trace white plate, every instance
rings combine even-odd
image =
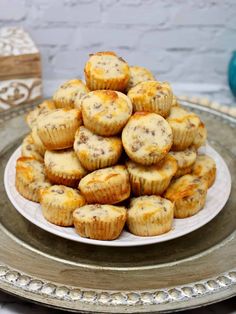
[[[137,246],[158,243],[180,237],[193,231],[201,227],[210,221],[221,211],[229,197],[231,188],[231,177],[227,165],[219,154],[211,147],[208,144],[203,151],[216,161],[217,171],[216,180],[213,186],[208,190],[206,203],[204,208],[194,216],[183,219],[175,219],[172,230],[165,234],[152,237],[142,237],[136,236],[124,230],[118,239],[111,241],[94,240],[80,237],[72,227],[62,227],[54,225],[45,220],[42,214],[40,205],[37,203],[29,201],[21,196],[17,191],[15,187],[15,169],[16,161],[20,154],[21,146],[14,152],[9,160],[5,169],[4,178],[5,189],[10,200],[18,212],[31,222],[41,228],[49,232],[64,238],[80,242],[97,245],[110,246],[118,246],[122,247],[127,246]]]

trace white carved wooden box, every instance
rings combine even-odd
[[[41,66],[40,54],[38,49],[28,34],[21,28],[15,27],[0,28],[0,110],[9,108],[13,106],[25,103],[31,103],[40,100],[42,97],[42,89]]]

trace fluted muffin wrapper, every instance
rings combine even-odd
[[[73,220],[75,228],[78,234],[82,237],[99,240],[113,240],[117,238],[118,238],[122,231],[126,220],[126,216],[122,214],[118,217],[114,219],[114,218],[109,220],[111,221],[98,219],[93,219],[89,221],[81,219],[81,218],[76,215],[73,215]]]
[[[39,135],[43,143],[48,150],[56,150],[68,148],[73,146],[74,141],[74,137],[79,125],[78,121],[75,121],[70,123],[70,125],[67,124],[66,127],[58,127],[54,129],[43,128],[38,130]]]
[[[51,182],[55,184],[68,186],[71,187],[77,187],[81,178],[86,174],[79,174],[81,175],[72,174],[74,175],[69,175],[65,173],[61,173],[54,171],[46,166],[45,167],[45,172],[47,177]]]
[[[194,215],[198,212],[204,207],[206,199],[207,191],[204,191],[206,192],[202,195],[199,195],[199,196],[197,200],[194,198],[193,199],[188,197],[183,199],[180,199],[175,202],[174,215],[175,218],[186,218]]]
[[[159,162],[167,155],[167,151],[159,152],[159,154],[155,156],[142,156],[140,157],[136,155],[138,154],[133,153],[131,150],[124,147],[126,153],[132,161],[133,161],[140,164],[148,166],[149,165],[157,164]]]
[[[86,169],[90,171],[91,171],[107,167],[115,165],[118,160],[120,156],[120,153],[116,155],[109,157],[105,157],[101,156],[101,157],[92,158],[88,156],[85,157],[87,158],[82,157],[79,152],[75,150],[75,151],[82,166]]]
[[[128,83],[129,78],[128,76],[123,78],[117,78],[105,79],[95,78],[93,75],[87,76],[85,72],[86,79],[86,83],[88,87],[91,91],[96,90],[108,90],[123,91],[125,90]]]
[[[131,187],[132,191],[135,196],[148,195],[161,195],[167,188],[173,176],[173,175],[164,177],[160,180],[147,180],[147,179],[136,176],[130,173],[130,179]]]
[[[128,214],[127,223],[130,232],[138,236],[155,236],[166,233],[167,232],[171,230],[173,221],[173,211],[163,212],[158,213],[157,217],[151,219],[147,219],[146,217],[141,215],[137,215],[133,216]]]
[[[212,186],[215,180],[216,176],[216,167],[209,169],[205,174],[200,176],[196,174],[194,172],[192,173],[202,179],[204,179],[207,183],[208,189]]]
[[[189,147],[192,143],[194,139],[194,137],[196,133],[196,128],[190,129],[184,128],[184,129],[176,127],[170,127],[172,128],[173,138],[173,145],[171,149],[173,150],[180,151],[184,150]]]
[[[177,178],[187,174],[190,174],[192,171],[193,165],[190,166],[182,168],[178,168],[177,172],[175,173],[174,178]]]
[[[81,191],[82,194],[85,198],[88,204],[89,203],[110,204],[114,204],[122,201],[126,199],[130,196],[130,186],[129,182],[122,182],[118,184],[107,184],[104,188],[92,190],[88,189]]]
[[[61,108],[72,109],[76,106],[74,106],[74,101],[60,98],[56,98],[55,100],[54,98],[54,101],[56,108]]]

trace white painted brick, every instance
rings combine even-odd
[[[122,47],[134,48],[134,46],[138,43],[138,39],[140,35],[140,31],[133,29],[121,29],[106,27],[107,28],[89,27],[87,28],[79,28],[77,32],[79,38],[81,33],[81,47],[87,47],[100,46],[100,49],[109,50],[113,48]]]
[[[210,46],[211,49],[222,50],[226,49],[227,50],[231,51],[236,49],[236,32],[232,30],[230,30],[224,29],[219,35],[215,37]]]
[[[86,51],[66,50],[68,51],[59,51],[55,56],[53,59],[52,63],[57,71],[62,70],[67,70],[71,72],[69,73],[77,73],[81,75],[83,72],[84,65],[87,59],[88,59],[88,55],[87,51]]]
[[[37,44],[42,45],[60,45],[58,46],[65,45],[69,45],[72,41],[74,37],[75,33],[75,30],[71,28],[60,28],[62,27],[57,28],[53,27],[54,28],[40,28],[31,30],[31,33],[33,38]]]
[[[208,45],[209,40],[211,40],[212,36],[212,32],[204,29],[175,28],[168,30],[157,30],[145,33],[140,41],[140,47],[143,47],[145,49],[157,49],[161,48],[172,49],[181,49],[181,48],[185,49],[198,48]]]
[[[51,22],[64,22],[69,24],[72,22],[80,23],[97,22],[100,20],[100,7],[98,1],[94,1],[89,3],[82,3],[78,2],[78,5],[68,6],[70,5],[63,5],[63,2],[61,0],[59,1],[54,1],[50,2],[50,6],[48,8],[44,8],[43,19],[44,21]]]
[[[11,2],[10,2],[7,0],[1,0],[0,3],[0,20],[7,21],[16,21],[20,20],[24,18],[26,14],[26,8],[25,1],[23,0],[11,0]]]
[[[108,6],[106,10],[103,15],[103,21],[108,23],[119,24],[125,24],[138,25],[136,24],[143,25],[141,24],[150,25],[158,25],[166,22],[168,18],[168,14],[167,10],[160,10],[160,1],[153,2],[152,6],[148,1],[144,1],[138,6],[125,6],[125,2],[121,3],[117,3],[117,5],[110,7]]]

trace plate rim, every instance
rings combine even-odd
[[[132,240],[128,240],[127,242],[119,241],[119,237],[116,241],[104,241],[86,238],[80,237],[78,234],[78,238],[72,238],[70,234],[64,233],[64,234],[59,230],[51,229],[49,221],[44,220],[47,224],[43,225],[41,221],[38,222],[36,219],[32,219],[21,207],[16,201],[13,196],[9,189],[9,180],[7,176],[10,170],[10,166],[12,162],[20,152],[21,148],[21,145],[13,152],[8,161],[4,171],[4,184],[5,190],[10,201],[16,210],[20,214],[31,223],[44,230],[50,233],[63,238],[73,241],[97,246],[116,247],[130,247],[150,245],[169,241],[186,235],[199,229],[208,223],[218,215],[224,207],[229,198],[231,191],[232,185],[232,181],[230,172],[227,165],[222,157],[214,148],[207,144],[205,148],[214,152],[217,156],[224,168],[226,172],[228,187],[225,197],[223,201],[220,209],[214,213],[204,221],[200,221],[197,228],[193,227],[188,230],[187,232],[183,232],[176,236],[175,234],[166,239],[165,237],[161,238],[155,237],[140,237],[141,239],[137,239],[135,243],[132,243]],[[26,199],[25,198],[26,202],[32,202]],[[16,191],[21,198],[22,196]],[[167,233],[162,236],[168,235]],[[47,226],[48,222],[50,226]],[[191,217],[188,218],[191,219]]]

